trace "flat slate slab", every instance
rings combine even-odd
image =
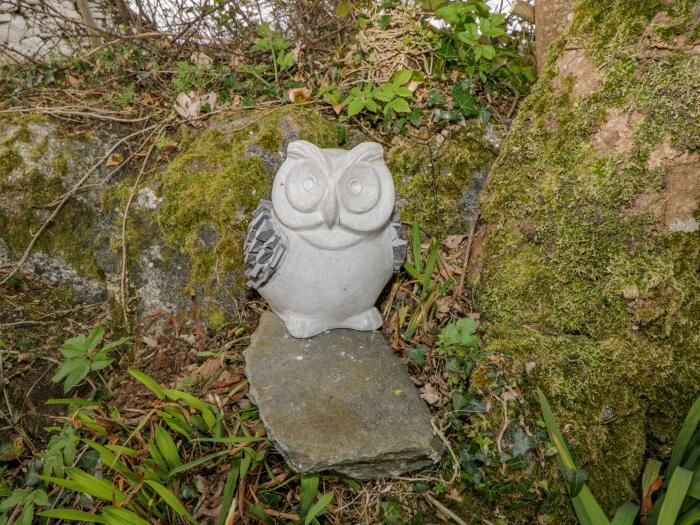
[[[333,470],[361,479],[394,476],[431,465],[440,459],[443,448],[442,442],[434,433],[428,408],[418,394],[405,369],[379,332],[364,332],[340,329],[330,331],[309,339],[297,339],[289,335],[279,317],[269,312],[264,314],[248,348],[245,352],[246,372],[250,385],[250,398],[259,406],[261,418],[271,439],[291,467],[298,472]]]

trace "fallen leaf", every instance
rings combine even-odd
[[[309,101],[311,98],[311,91],[307,88],[292,88],[288,90],[288,97],[290,102],[296,103],[300,97],[303,102]]]
[[[417,80],[412,80],[406,85],[407,89],[413,93],[414,92],[415,92],[422,83],[421,81]]]
[[[177,96],[174,106],[175,111],[185,120],[189,120],[198,116],[200,112],[202,103],[200,97],[196,97],[191,91],[189,94],[181,93]]]
[[[430,384],[426,384],[420,391],[420,395],[428,404],[433,405],[441,405],[441,396],[439,392]]]
[[[106,166],[116,166],[122,163],[124,159],[122,155],[120,154],[113,154],[108,158],[106,162]]]
[[[70,86],[74,88],[80,87],[82,83],[82,79],[76,77],[72,75],[67,75],[67,80]]]
[[[191,55],[190,59],[192,63],[197,64],[208,66],[212,66],[214,61],[211,57],[202,52],[196,52]]]

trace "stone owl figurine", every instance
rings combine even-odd
[[[401,238],[401,226],[394,211],[395,193],[392,177],[384,162],[382,147],[375,143],[362,143],[349,151],[338,149],[321,149],[305,140],[289,143],[287,157],[277,173],[273,184],[271,201],[262,200],[249,227],[244,247],[249,287],[256,288],[285,323],[288,331],[293,337],[308,338],[333,328],[348,328],[358,330],[375,330],[382,326],[382,317],[374,304],[393,272],[400,269],[406,254],[406,241]]]

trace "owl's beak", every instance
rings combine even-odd
[[[329,188],[324,198],[321,208],[321,214],[326,225],[331,228],[338,223],[338,205],[336,193]]]

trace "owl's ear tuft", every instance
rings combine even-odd
[[[321,155],[320,149],[310,142],[301,140],[290,142],[287,148],[287,156],[293,158],[308,158],[310,157],[315,158]]]
[[[363,142],[353,148],[350,153],[354,161],[363,161],[368,162],[377,160],[382,161],[384,158],[384,150],[380,144],[373,142]]]

